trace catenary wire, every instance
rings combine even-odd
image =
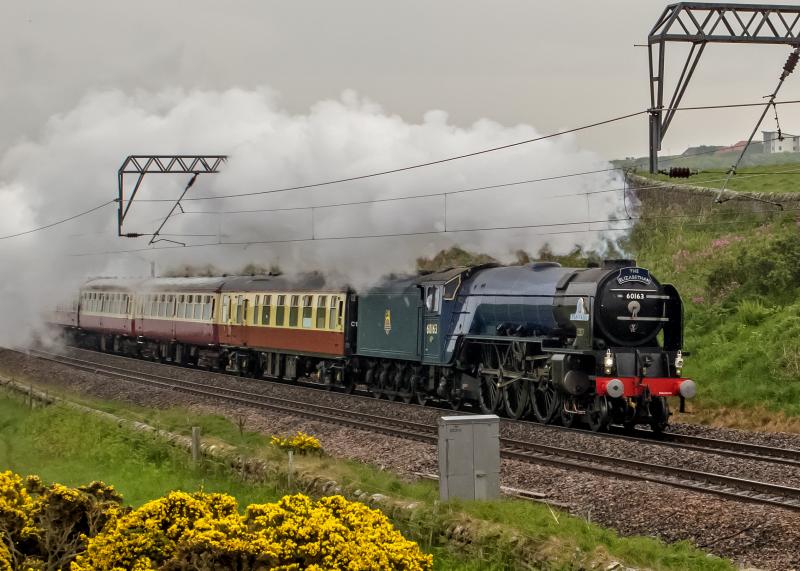
[[[671,219],[688,219],[697,218],[696,214],[676,214],[672,215],[646,216],[630,216],[626,217],[543,224],[535,224],[474,228],[421,231],[401,233],[338,236],[322,236],[274,240],[264,240],[217,242],[149,248],[143,248],[71,254],[72,257],[81,257],[133,253],[157,250],[183,248],[197,248],[231,246],[243,246],[331,241],[369,239],[420,236],[439,236],[449,234],[476,232],[517,230],[578,225],[605,224],[621,222],[645,221]],[[536,236],[577,233],[600,232],[610,232],[630,230],[632,226],[575,230],[574,229],[536,234]],[[778,212],[766,209],[743,213],[758,215],[762,214],[775,215],[790,212],[800,211],[800,206]],[[709,222],[700,224],[713,224]]]
[[[90,209],[63,219],[41,226],[17,233],[3,236],[0,236],[0,240],[5,240],[26,235],[54,227],[92,213],[116,202],[116,200],[110,200]]]
[[[540,181],[545,179],[532,179],[479,187],[434,193],[372,199],[308,206],[266,208],[220,211],[186,211],[182,214],[218,215],[247,214],[273,212],[302,211],[360,205],[439,197],[514,186]],[[540,197],[540,200],[545,200],[617,192],[628,190],[630,186],[612,188],[572,193],[551,195]],[[659,183],[648,186],[637,186],[636,191],[663,188],[666,182],[661,180]],[[737,180],[758,176],[758,173],[745,173],[738,177]],[[725,177],[704,180],[703,183],[723,181]],[[595,171],[589,171],[583,174],[605,172],[619,169],[606,169]],[[782,174],[800,174],[800,167],[796,170],[789,170]],[[550,179],[564,177],[550,177]]]

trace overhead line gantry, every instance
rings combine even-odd
[[[649,34],[648,41],[650,95],[651,105],[649,111],[649,166],[651,174],[658,171],[658,151],[707,43],[769,44],[786,45],[794,47],[800,45],[800,6],[782,5],[688,2],[680,2],[666,7]],[[664,107],[664,74],[666,47],[669,42],[691,43],[691,47],[668,105]]]

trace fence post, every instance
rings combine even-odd
[[[192,428],[191,445],[192,459],[194,464],[199,464],[201,456],[200,451],[200,427],[194,426]]]
[[[293,459],[293,451],[289,449],[288,454],[288,467],[287,486],[290,493],[292,491]]]

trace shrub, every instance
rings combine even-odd
[[[120,508],[121,496],[112,488],[100,482],[77,488],[69,488],[59,484],[44,486],[38,477],[32,476],[24,480],[19,475],[7,471],[0,474],[0,528],[6,542],[0,550],[0,570],[14,567],[60,569],[66,567],[75,556],[85,548],[86,539],[98,533]]]
[[[291,450],[301,454],[305,454],[315,452],[321,453],[322,449],[321,444],[317,438],[304,432],[298,432],[292,437],[284,437],[272,436],[271,441],[272,445],[283,450]]]
[[[12,561],[11,553],[6,546],[1,540],[0,543],[0,571],[11,571],[12,569],[11,563]]]
[[[277,503],[249,505],[244,516],[238,514],[236,502],[229,495],[173,492],[164,498],[149,503],[111,522],[105,531],[90,540],[86,553],[73,562],[73,571],[128,569],[141,570],[155,568],[174,570],[206,568],[245,569],[392,569],[414,571],[432,569],[432,557],[421,552],[416,543],[406,540],[381,512],[339,496],[328,497],[315,501],[303,495],[286,496]]]

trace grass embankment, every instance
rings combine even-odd
[[[730,569],[728,562],[707,555],[687,544],[665,545],[651,538],[621,538],[614,532],[552,510],[546,506],[519,501],[437,503],[437,484],[429,482],[411,483],[366,465],[323,457],[298,459],[298,466],[367,490],[419,502],[413,517],[394,522],[406,536],[419,542],[424,550],[434,553],[437,569],[504,569],[524,567],[542,561],[547,568],[561,569],[586,568],[595,563],[606,567],[609,560],[622,560],[625,564],[654,569]],[[263,484],[245,482],[223,467],[207,461],[201,466],[193,466],[184,453],[146,434],[138,434],[118,427],[113,423],[57,406],[29,409],[21,400],[0,393],[0,470],[10,469],[22,473],[37,473],[46,479],[76,486],[98,478],[114,485],[133,507],[174,489],[216,491],[234,494],[241,504],[271,501],[290,491],[282,481]],[[284,455],[268,446],[266,437],[239,430],[238,426],[220,417],[196,415],[184,410],[147,411],[150,422],[162,428],[185,432],[190,425],[202,426],[205,436],[240,447],[244,452],[257,454],[277,462],[285,462]],[[483,521],[489,530],[482,544],[463,549],[445,544],[440,537],[441,530],[459,520]],[[537,546],[530,559],[521,562],[509,559],[514,538],[524,537]],[[106,403],[104,407],[121,416],[142,417],[143,409],[128,409],[123,405]]]
[[[727,189],[743,192],[767,193],[772,192],[786,193],[800,191],[800,162],[791,164],[765,165],[741,168],[731,178],[726,187]],[[726,178],[727,169],[731,166],[727,165],[723,168],[704,169],[686,179],[676,179],[663,174],[652,174],[645,172],[636,172],[642,176],[660,181],[674,183],[681,183],[712,188],[721,188]]]
[[[691,353],[685,372],[697,380],[699,391],[694,409],[701,412],[701,418],[733,426],[800,431],[800,243],[799,220],[797,212],[778,212],[774,206],[752,202],[730,201],[722,205],[712,205],[713,197],[694,198],[686,194],[673,193],[660,196],[649,190],[640,194],[645,217],[655,217],[637,224],[629,239],[628,249],[635,254],[641,266],[648,267],[661,281],[674,283],[683,296],[686,322],[685,346]]]

